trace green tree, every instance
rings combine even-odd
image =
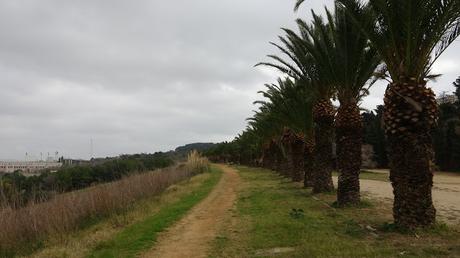
[[[460,170],[460,135],[457,131],[460,126],[459,110],[456,104],[457,103],[446,102],[440,103],[439,110],[439,119],[438,126],[435,131],[434,136],[435,158],[437,166],[444,171],[451,171]]]
[[[387,151],[385,134],[384,127],[382,122],[384,109],[383,105],[379,105],[375,110],[371,112],[367,112],[363,114],[364,126],[364,143],[372,145],[374,150],[374,159],[377,163],[378,167],[383,168],[388,168],[388,156]]]

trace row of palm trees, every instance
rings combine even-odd
[[[281,52],[281,56],[269,55],[271,61],[258,64],[275,68],[283,73],[284,77],[274,84],[268,84],[262,93],[265,100],[256,102],[260,108],[249,121],[248,128],[235,139],[243,147],[238,154],[250,161],[261,157],[260,164],[280,172],[296,181],[304,181],[305,186],[312,186],[314,194],[333,190],[332,175],[333,147],[336,143],[337,168],[340,173],[337,192],[337,204],[341,206],[357,204],[360,200],[359,172],[361,167],[362,119],[359,105],[369,88],[380,78],[389,82],[384,99],[385,108],[384,115],[385,130],[388,141],[390,165],[390,179],[394,189],[394,203],[393,214],[396,225],[406,228],[413,228],[434,224],[436,212],[432,202],[431,191],[433,180],[433,153],[431,133],[437,122],[437,106],[434,93],[427,85],[427,81],[437,76],[430,73],[436,60],[460,34],[460,0],[371,0],[364,2],[357,0],[336,0],[333,12],[326,9],[325,17],[312,12],[312,22],[297,19],[298,30],[283,29],[284,35],[279,38],[280,44],[271,43]],[[297,0],[296,10],[305,1]],[[340,105],[336,108],[331,100],[337,100]]]

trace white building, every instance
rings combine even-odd
[[[20,170],[25,174],[36,174],[38,171],[46,169],[56,169],[62,166],[62,164],[58,162],[54,161],[0,161],[0,172],[7,173],[11,173],[15,171]]]

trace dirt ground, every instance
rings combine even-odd
[[[457,225],[460,224],[460,175],[452,173],[436,172],[434,177],[433,198],[434,204],[437,211],[438,219],[448,224],[453,224]],[[361,191],[370,197],[382,199],[388,202],[393,202],[393,190],[391,184],[388,182],[373,180],[367,180],[361,179]],[[372,170],[369,172],[384,173],[389,173],[388,170]],[[335,185],[337,185],[337,178],[334,178]]]
[[[219,166],[224,172],[220,181],[217,185],[207,197],[190,211],[187,215],[167,231],[161,234],[155,247],[143,255],[143,257],[157,257],[168,258],[175,257],[179,258],[188,257],[207,257],[210,242],[214,240],[223,224],[231,214],[230,210],[234,208],[237,196],[237,190],[240,180],[238,173],[233,169],[226,166]]]

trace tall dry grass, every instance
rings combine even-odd
[[[210,164],[209,160],[205,157],[201,156],[201,155],[198,151],[194,150],[189,153],[187,157],[187,161],[185,165],[189,171],[195,171],[195,173],[202,173],[208,171],[209,169]]]
[[[0,255],[16,251],[29,244],[45,239],[50,235],[63,234],[77,230],[86,221],[93,218],[99,218],[123,211],[131,205],[134,201],[161,193],[168,187],[194,175],[203,172],[209,168],[209,162],[205,159],[201,158],[198,153],[191,153],[187,161],[182,165],[128,177],[116,182],[100,185],[82,190],[58,195],[46,203],[30,204],[24,208],[16,209],[9,207],[0,210]]]

